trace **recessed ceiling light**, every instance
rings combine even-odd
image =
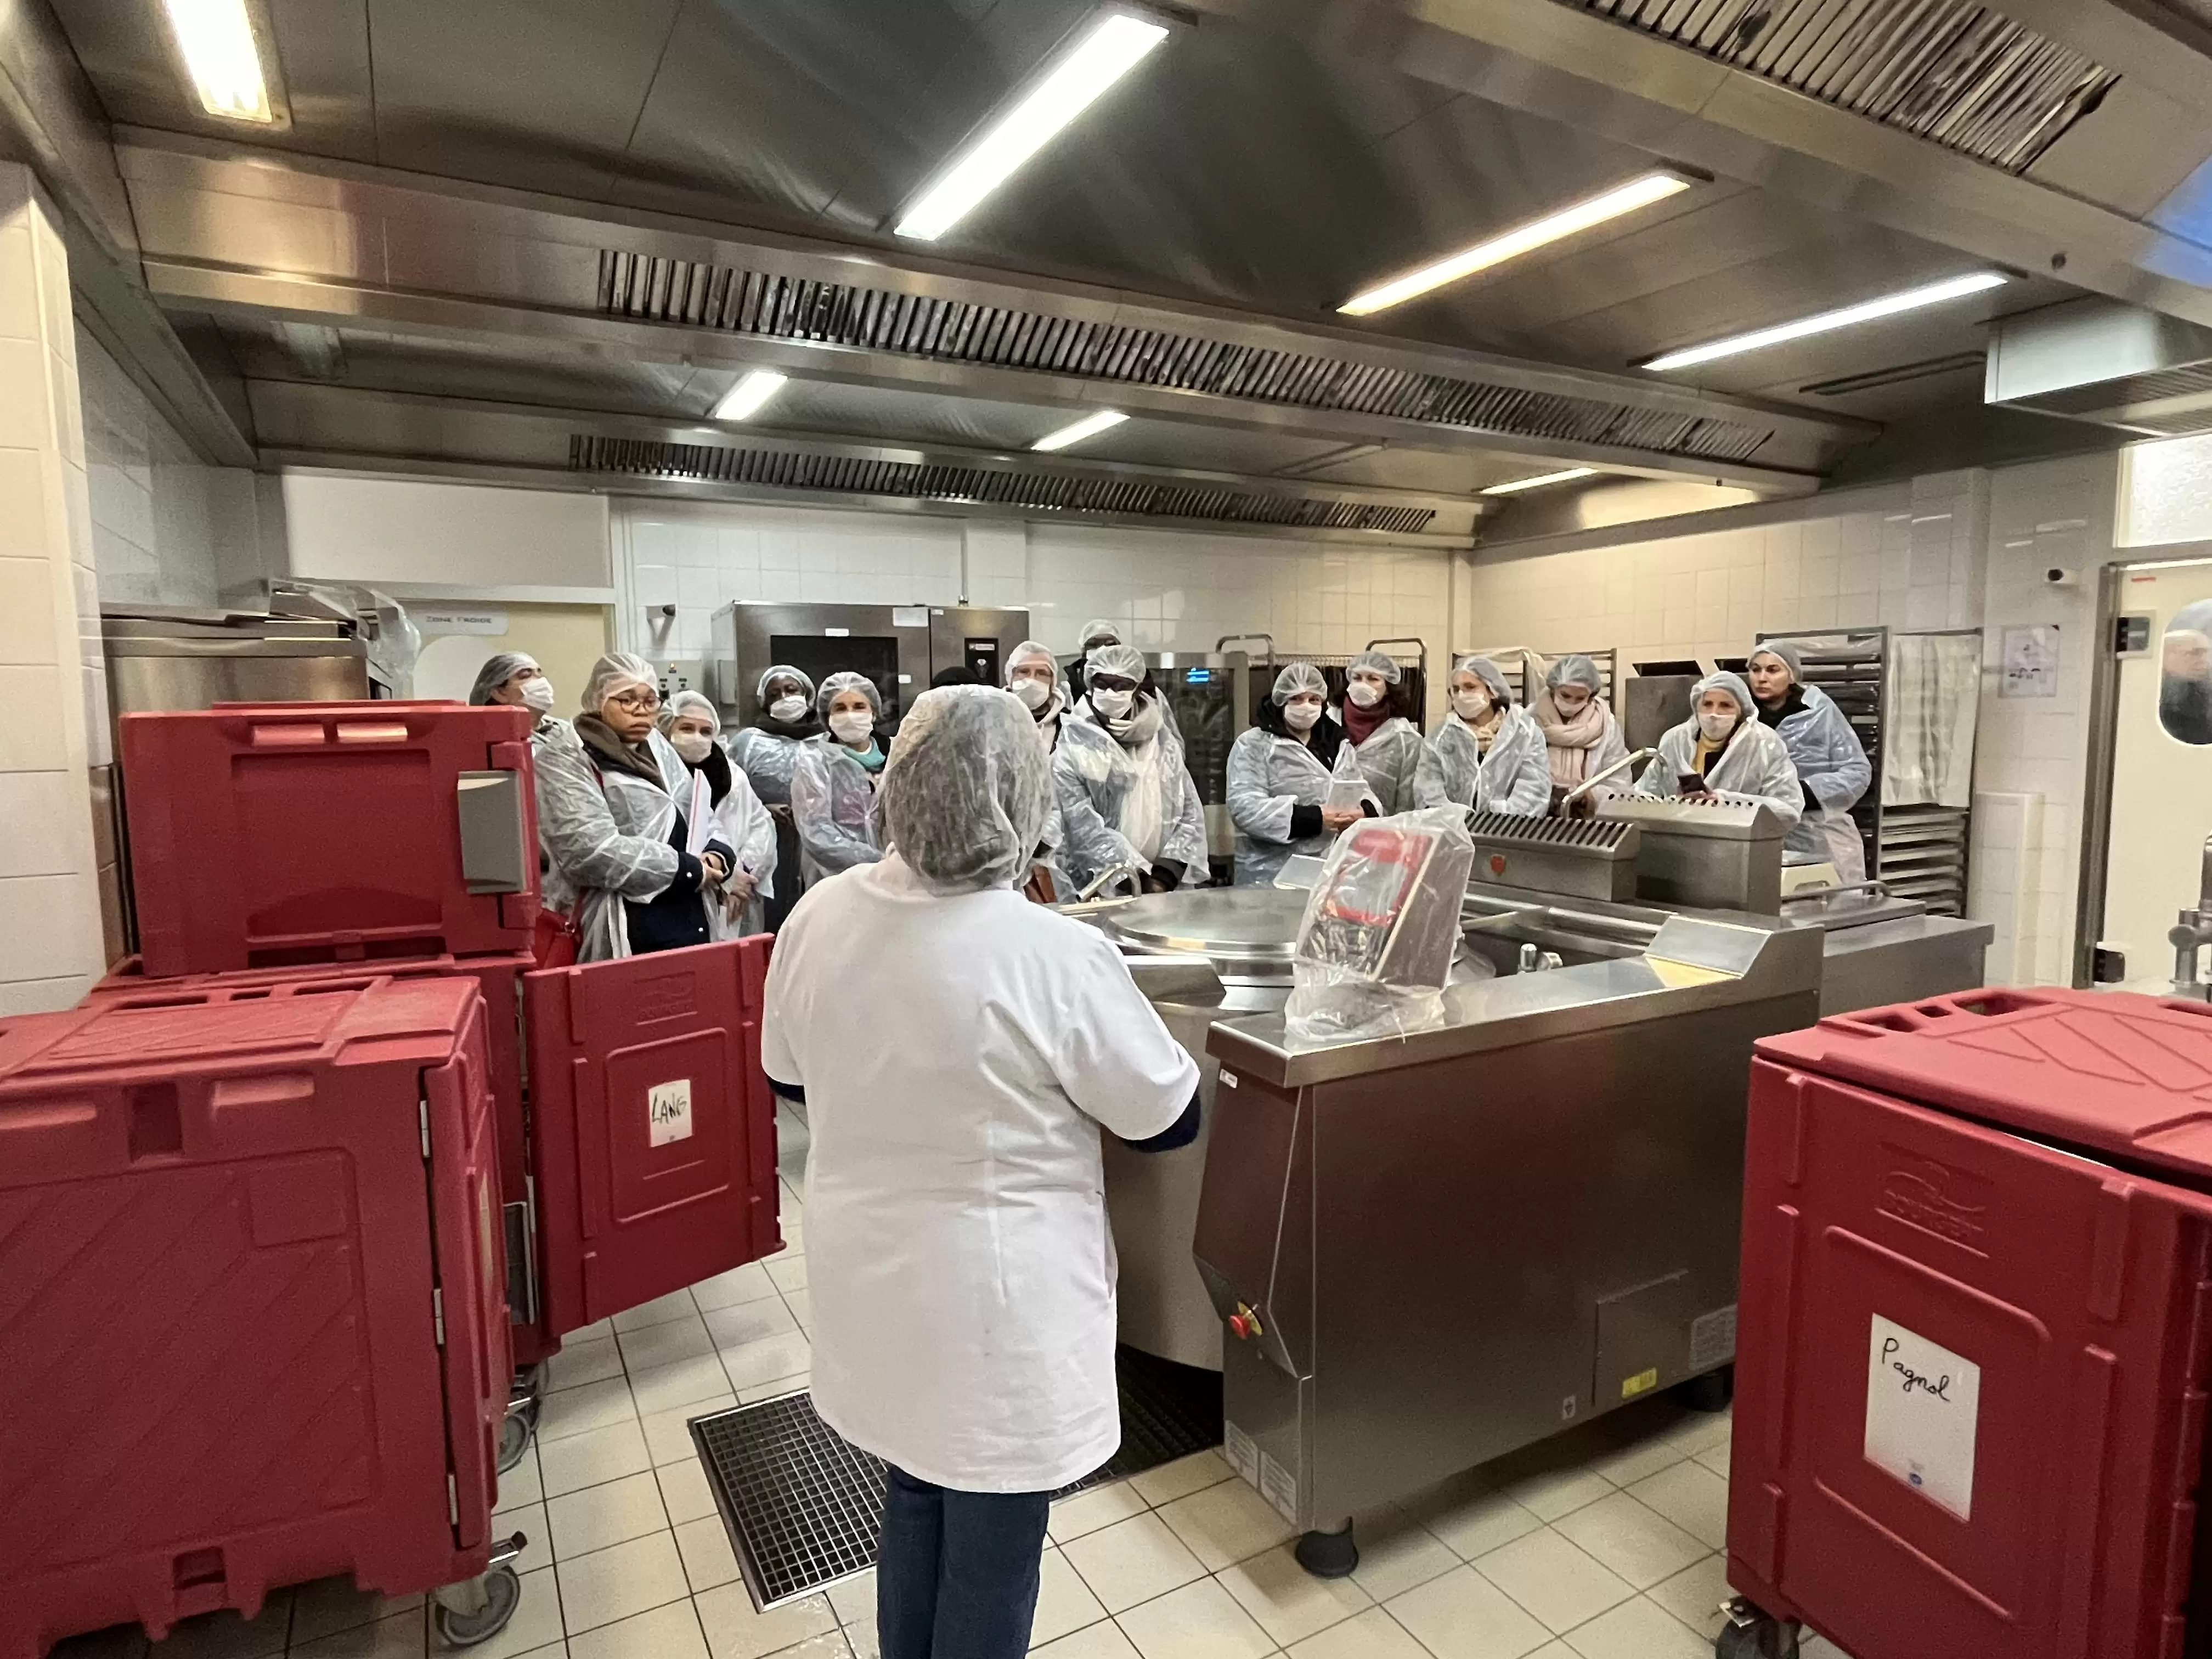
[[[1935,305],[2003,285],[2010,279],[1997,272],[1976,272],[1746,333],[1662,355],[1640,365],[1648,370],[1664,371],[1687,367],[1802,338]]]
[[[945,233],[1150,52],[1169,33],[1164,25],[1126,12],[1109,11],[1085,31],[1014,104],[969,143],[896,225],[897,235],[932,240]]]
[[[1656,171],[1638,177],[1599,195],[1585,199],[1361,292],[1339,307],[1341,314],[1370,315],[1687,190],[1693,180],[1671,171]]]
[[[787,376],[774,370],[757,370],[748,373],[728,391],[714,406],[711,418],[724,421],[742,421],[754,415],[787,381]]]
[[[1510,481],[1486,488],[1479,493],[1486,496],[1505,495],[1595,476],[1597,469],[1586,467],[1576,467]]]
[[[204,109],[216,117],[266,124],[274,119],[252,25],[243,0],[165,0],[166,11]]]
[[[1060,450],[1086,439],[1120,423],[1128,418],[1125,412],[1111,410],[1102,410],[1055,431],[1036,441],[1031,447],[1033,451],[1046,452]]]

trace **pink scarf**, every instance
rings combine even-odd
[[[1589,752],[1603,740],[1608,726],[1607,711],[1600,700],[1592,696],[1571,720],[1561,716],[1548,690],[1539,696],[1533,711],[1546,739],[1549,769],[1553,785],[1571,787],[1583,781],[1588,769]]]

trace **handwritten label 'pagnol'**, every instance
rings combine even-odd
[[[1962,1520],[1971,1519],[1980,1376],[1978,1364],[1877,1314],[1871,1320],[1864,1456],[1875,1464]]]

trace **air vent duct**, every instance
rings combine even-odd
[[[2074,124],[2095,109],[2119,77],[2090,59],[1971,0],[1561,0],[1815,98],[1893,126],[2017,174],[2023,173]]]
[[[829,453],[742,448],[574,434],[569,442],[571,471],[760,487],[840,495],[984,504],[1079,516],[1167,519],[1194,522],[1413,534],[1423,532],[1436,516],[1432,509],[1259,493],[1223,488],[898,461]]]
[[[598,307],[609,315],[950,362],[1394,418],[1521,439],[1612,446],[1668,455],[1747,461],[1773,435],[1771,428],[1209,339],[1152,328],[1105,323],[605,249],[600,258]]]
[[[2212,430],[2212,329],[2102,299],[2081,299],[1999,321],[1994,327],[1990,350],[1986,402],[2152,436],[2178,436]]]

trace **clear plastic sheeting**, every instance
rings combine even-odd
[[[1329,851],[1309,898],[1293,957],[1294,987],[1285,1009],[1286,1036],[1293,1048],[1401,1036],[1442,1024],[1444,992],[1460,934],[1461,906],[1475,853],[1460,809],[1446,806],[1364,821],[1343,831]]]
[[[1978,633],[1898,634],[1890,637],[1881,797],[1884,805],[1930,805],[1964,809],[1972,805],[1973,752],[1982,684],[1983,636]]]

